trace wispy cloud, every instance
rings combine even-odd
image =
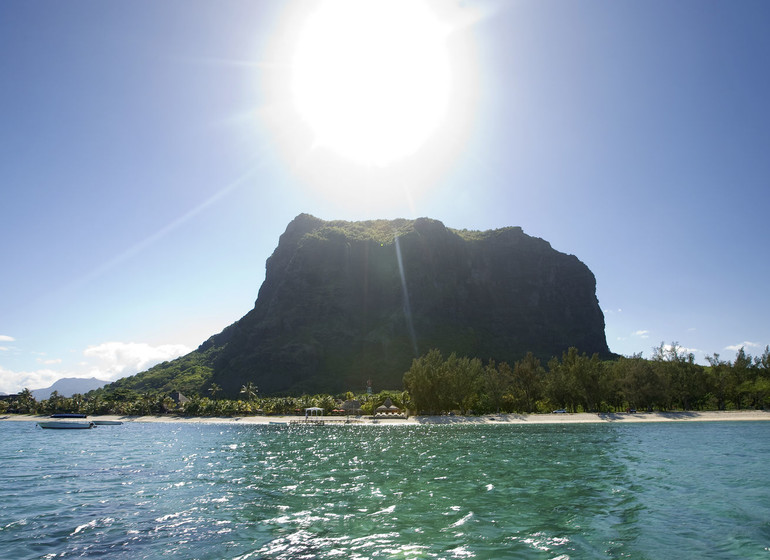
[[[736,352],[742,348],[758,348],[762,346],[760,344],[748,341],[743,342],[731,345],[725,347],[726,350],[736,351]]]
[[[45,359],[39,358],[38,357],[37,362],[44,365],[53,365],[62,363],[62,359],[58,358],[54,359]]]
[[[647,330],[638,330],[633,333],[633,335],[645,339],[649,338],[649,331]]]
[[[0,342],[14,342],[15,340],[15,338],[11,336],[5,335],[0,335]]]

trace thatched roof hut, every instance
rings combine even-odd
[[[181,405],[189,401],[189,399],[179,391],[174,391],[170,394],[170,397],[177,405]]]
[[[381,406],[377,407],[374,414],[383,414],[387,415],[396,414],[401,414],[401,409],[392,404],[392,400],[388,397]]]
[[[362,410],[360,401],[354,399],[350,399],[345,401],[340,407],[344,411],[346,415],[353,414],[357,415],[362,413]]]

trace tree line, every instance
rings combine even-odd
[[[326,414],[334,413],[347,400],[358,400],[361,413],[370,415],[389,398],[393,404],[404,410],[412,406],[408,394],[403,391],[382,391],[378,393],[353,395],[352,391],[336,396],[325,394],[294,396],[258,396],[258,388],[251,383],[246,383],[241,390],[242,398],[234,399],[218,398],[219,388],[214,384],[209,387],[208,396],[194,394],[181,404],[162,391],[137,392],[133,390],[121,388],[109,393],[98,391],[65,397],[54,391],[48,399],[36,400],[29,389],[25,389],[13,398],[0,401],[0,413],[35,414],[76,413],[90,415],[142,416],[172,414],[197,417],[208,417],[262,415],[304,415],[305,408],[314,407],[324,408]]]
[[[464,413],[514,412],[519,413],[548,412],[559,409],[575,412],[615,412],[627,410],[699,410],[760,409],[770,406],[770,347],[766,347],[763,355],[753,358],[741,347],[733,361],[724,361],[716,353],[708,358],[709,366],[696,365],[693,353],[687,353],[676,342],[655,347],[652,359],[645,359],[639,354],[610,361],[601,360],[597,355],[580,354],[576,348],[570,348],[559,358],[554,357],[544,366],[531,352],[511,366],[505,362],[497,364],[492,360],[485,364],[477,358],[458,357],[454,352],[446,358],[435,349],[415,360],[404,376],[404,385],[418,411],[437,414],[453,411]]]

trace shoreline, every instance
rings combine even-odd
[[[351,417],[351,425],[406,425],[499,424],[511,425],[554,424],[684,422],[747,421],[770,421],[770,411],[758,410],[741,410],[737,411],[705,411],[610,413],[495,414],[479,416],[414,416],[407,419],[399,418],[378,418],[374,419],[370,416]],[[85,419],[92,421],[99,420],[120,421],[126,423],[232,424],[260,425],[302,423],[304,416],[252,416],[230,417],[188,417],[172,415],[144,416],[94,415]],[[49,420],[49,416],[45,415],[5,414],[0,417],[0,422],[13,421],[39,422]],[[324,421],[326,425],[346,425],[344,416],[323,416],[316,419]]]

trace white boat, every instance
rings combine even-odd
[[[38,424],[41,428],[48,429],[90,429],[94,427],[94,422],[84,422],[62,421],[45,421],[43,422],[38,422]]]

